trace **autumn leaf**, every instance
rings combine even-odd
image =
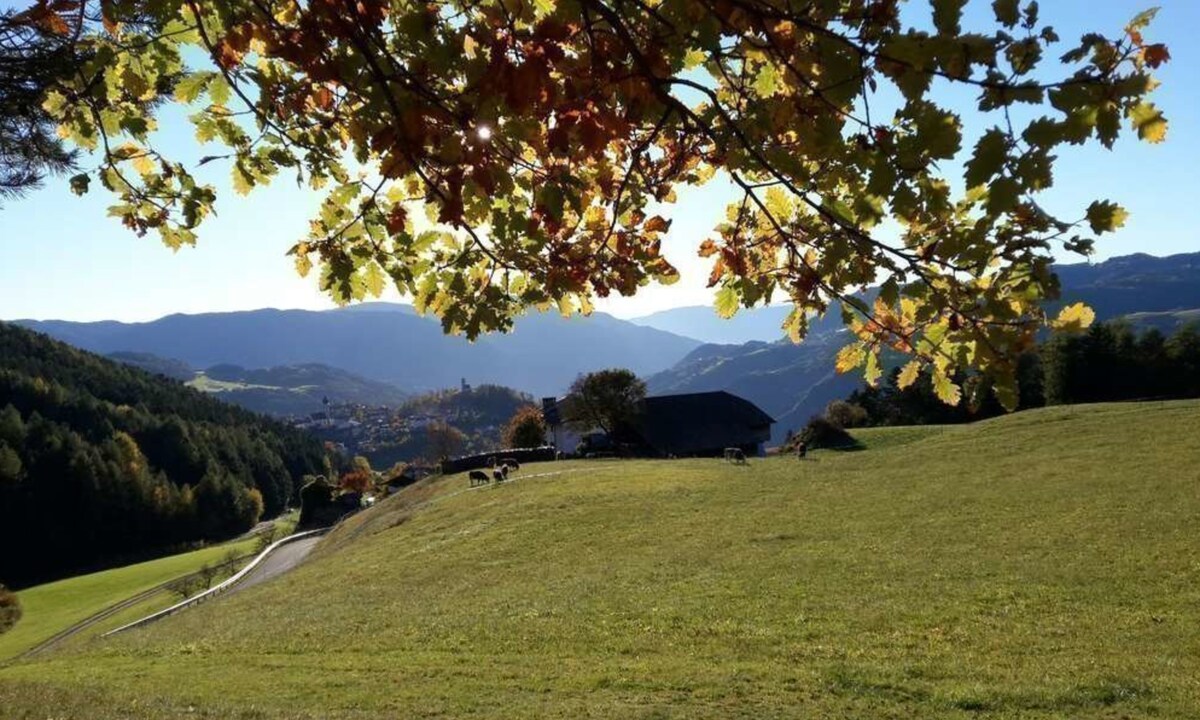
[[[1082,302],[1078,302],[1063,308],[1052,323],[1052,327],[1058,330],[1073,332],[1081,331],[1091,326],[1095,319],[1095,314],[1093,310]]]
[[[861,366],[866,359],[867,353],[864,347],[859,343],[855,343],[844,347],[838,352],[835,363],[835,368],[838,373],[845,373]]]
[[[739,297],[736,291],[730,286],[723,286],[717,293],[715,299],[714,306],[717,313],[722,319],[727,319],[735,315],[739,309],[740,303]]]
[[[1140,138],[1152,143],[1159,143],[1165,140],[1167,131],[1167,122],[1162,112],[1153,103],[1143,102],[1133,107],[1129,112],[1129,117]]]
[[[961,388],[951,380],[949,376],[942,370],[935,368],[933,376],[933,388],[936,396],[947,405],[956,406],[961,402],[962,397]]]
[[[897,387],[902,390],[911,386],[918,378],[921,366],[919,361],[915,360],[911,360],[903,366],[897,378]]]

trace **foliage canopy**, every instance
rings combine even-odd
[[[77,145],[102,151],[100,166],[71,180],[80,193],[95,179],[119,198],[110,211],[137,233],[154,231],[172,248],[194,243],[198,226],[213,212],[216,192],[152,144],[158,107],[169,100],[189,107],[198,142],[220,146],[200,161],[228,163],[234,189],[243,194],[285,172],[326,194],[309,230],[290,250],[302,275],[319,265],[321,287],[340,303],[380,294],[388,280],[457,333],[504,329],[527,307],[589,312],[594,296],[630,295],[649,282],[674,282],[678,273],[660,251],[676,189],[724,175],[741,193],[698,251],[713,262],[710,280],[722,316],[784,294],[796,307],[784,327],[798,342],[811,315],[837,304],[857,339],[838,359],[839,370],[862,367],[872,384],[881,376],[880,352],[889,347],[914,356],[905,379],[928,367],[939,398],[955,403],[963,396],[955,372],[965,368],[993,376],[998,400],[1016,406],[1015,359],[1046,323],[1071,330],[1089,324],[1090,312],[1074,305],[1052,321],[1041,307],[1059,291],[1049,263],[1053,248],[1088,254],[1095,235],[1118,229],[1127,213],[1115,203],[1097,200],[1071,217],[1054,217],[1037,200],[1052,183],[1057,149],[1092,142],[1111,148],[1124,127],[1149,143],[1164,140],[1167,120],[1148,97],[1168,50],[1142,37],[1154,11],[1143,12],[1116,34],[1088,33],[1068,43],[1040,19],[1036,1],[994,0],[989,32],[963,29],[964,0],[931,0],[931,14],[894,0],[646,0],[357,0],[236,0],[208,3],[192,0],[41,0],[27,17],[86,46],[87,58],[43,104]],[[977,94],[970,127],[944,102],[956,85]],[[853,293],[881,282],[880,299],[869,305]],[[945,169],[959,155],[968,157],[962,177],[949,177]],[[199,52],[211,59],[211,68],[185,66]]]
[[[545,445],[547,428],[540,408],[534,405],[524,405],[516,411],[505,426],[502,440],[504,448],[535,448]]]
[[[646,384],[628,369],[614,368],[581,375],[572,383],[563,408],[564,419],[567,425],[581,432],[599,429],[610,435],[614,434],[633,421],[638,411],[639,404],[646,396]]]

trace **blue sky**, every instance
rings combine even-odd
[[[333,306],[316,290],[314,278],[299,279],[284,252],[306,232],[307,219],[315,210],[317,197],[284,178],[245,197],[235,195],[227,185],[227,167],[207,168],[207,179],[219,188],[218,215],[202,226],[198,246],[173,253],[152,237],[137,238],[105,214],[111,197],[99,186],[82,199],[71,195],[64,180],[50,180],[42,190],[0,207],[0,319],[145,320],[176,312],[192,313],[270,307],[319,309]],[[1172,60],[1158,73],[1163,85],[1153,97],[1171,121],[1167,143],[1155,146],[1124,137],[1111,153],[1097,146],[1063,151],[1056,169],[1056,187],[1044,196],[1047,207],[1077,218],[1090,200],[1106,197],[1122,203],[1132,214],[1121,232],[1101,238],[1096,259],[1141,252],[1157,255],[1200,251],[1200,64],[1200,0],[1165,0],[1147,38],[1169,44]],[[722,216],[734,193],[727,184],[715,180],[706,187],[683,189],[668,213],[675,220],[664,249],[684,276],[674,287],[647,287],[635,298],[600,302],[599,309],[627,318],[675,306],[709,304],[712,295],[704,286],[709,264],[695,256],[695,248]],[[1042,0],[1041,14],[1067,42],[1090,30],[1116,34],[1135,13],[1151,5],[1147,0]],[[166,148],[182,160],[204,155],[179,112],[163,118],[164,136],[183,151]],[[986,28],[992,14],[988,0],[970,0],[965,26]],[[978,134],[985,129],[969,111],[970,93],[955,94],[950,106],[963,111],[968,130]],[[909,13],[927,13],[923,0],[911,0]],[[0,8],[19,4],[0,0]]]

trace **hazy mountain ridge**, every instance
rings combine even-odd
[[[861,373],[836,374],[833,369],[836,351],[848,341],[844,333],[835,330],[840,320],[834,312],[813,323],[813,331],[800,346],[781,339],[770,343],[755,341],[740,345],[702,345],[670,369],[647,379],[651,393],[697,392],[711,390],[727,390],[753,401],[775,418],[774,439],[780,441],[789,429],[798,429],[831,400],[844,397],[862,383]],[[1200,272],[1200,252],[1159,258],[1141,254],[1116,258],[1100,263],[1056,266],[1063,288],[1062,303],[1084,301],[1094,308],[1100,321],[1126,316],[1137,327],[1156,327],[1165,331],[1200,317]],[[762,308],[738,313],[773,318],[777,308]],[[702,328],[690,328],[699,335],[710,334]],[[674,318],[697,315],[677,313]],[[681,331],[690,329],[676,324]],[[714,322],[723,322],[713,314]]]
[[[1134,312],[1164,312],[1185,310],[1200,307],[1200,252],[1162,257],[1139,254],[1117,257],[1102,262],[1055,265],[1055,270],[1063,286],[1063,298],[1058,304],[1083,301],[1092,306],[1100,317],[1110,318]],[[709,306],[692,306],[675,308],[632,319],[631,322],[716,344],[740,344],[752,341],[775,342],[783,337],[782,324],[791,308],[785,305],[742,309],[730,319],[723,319]]]
[[[539,396],[561,393],[580,372],[621,365],[646,376],[670,367],[701,344],[695,340],[620,320],[602,313],[564,318],[556,314],[531,313],[517,320],[515,333],[483,336],[472,344],[460,337],[446,336],[436,319],[418,316],[410,307],[379,302],[330,311],[268,310],[171,316],[145,323],[42,321],[15,321],[81,348],[103,353],[122,352],[147,353],[180,360],[196,368],[228,363],[253,368],[319,363],[391,384],[409,392],[457,386],[462,377],[475,384],[491,383],[513,387]]]

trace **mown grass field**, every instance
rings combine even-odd
[[[244,556],[256,550],[257,538],[248,538],[119,568],[66,579],[26,589],[17,593],[23,612],[22,618],[12,630],[0,636],[0,662],[10,659],[32,648],[63,630],[113,605],[161,584],[197,571],[204,565],[216,565],[231,553]],[[177,602],[181,598],[165,590],[89,628],[86,635],[90,636],[98,634]],[[297,515],[293,513],[275,520],[279,536],[290,533],[295,526]]]
[[[754,461],[746,468],[711,460],[545,464],[522,472],[574,471],[465,493],[466,478],[454,477],[412,488],[343,525],[305,565],[273,581],[111,640],[94,640],[0,670],[0,714],[7,718],[385,718],[402,717],[839,718],[1194,718],[1200,710],[1200,402],[1053,408],[962,427],[865,431],[863,451]]]

